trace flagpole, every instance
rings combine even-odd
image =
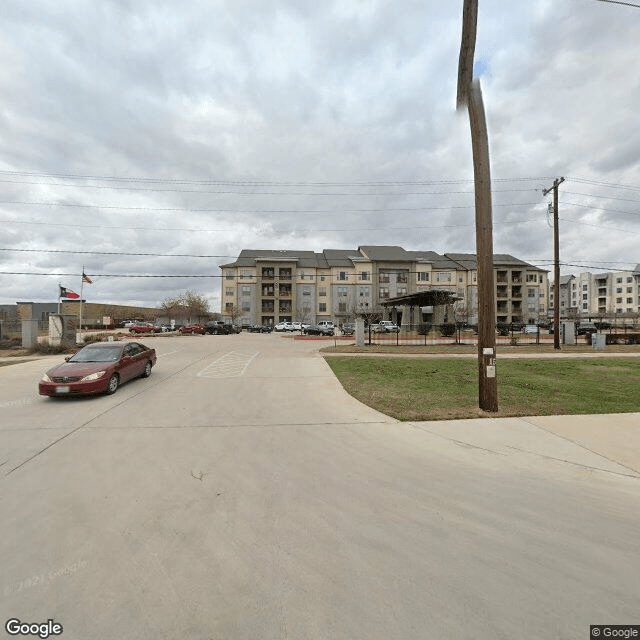
[[[79,325],[80,333],[82,333],[82,311],[83,295],[84,273],[84,266],[83,264],[82,270],[81,281],[80,302],[79,321]]]

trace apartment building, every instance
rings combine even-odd
[[[640,312],[640,264],[632,271],[596,273],[586,272],[581,273],[577,276],[571,275],[560,276],[560,315],[567,318],[582,317],[586,318],[606,316],[610,317],[636,315]],[[553,286],[551,287],[550,298],[550,309],[554,308]]]
[[[455,306],[455,316],[471,323],[477,323],[477,263],[475,254],[440,254],[430,251],[408,251],[398,246],[361,246],[356,249],[326,249],[321,252],[286,250],[243,250],[233,263],[222,265],[221,313],[243,324],[273,324],[294,320],[312,323],[328,319],[336,323],[348,321],[360,312],[379,311],[391,315],[382,305],[395,298],[425,291],[445,291],[454,294],[458,301]],[[494,260],[496,295],[496,319],[500,322],[534,322],[548,313],[548,272],[508,255],[495,255]],[[406,326],[426,321],[453,321],[454,317],[438,317],[435,308],[411,308],[405,306],[395,310],[395,317]]]

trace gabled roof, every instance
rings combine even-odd
[[[493,267],[518,267],[537,270],[538,271],[547,271],[508,254],[493,254]],[[476,254],[470,253],[447,253],[445,256],[455,261],[467,269],[473,270],[477,269],[477,258]]]
[[[357,260],[362,258],[361,254],[357,251],[352,249],[342,250],[327,249],[322,252],[328,266],[333,267],[345,266],[349,267],[353,266],[353,259]]]
[[[412,261],[412,258],[404,248],[397,246],[360,246],[357,250],[370,260],[374,261],[393,262]]]

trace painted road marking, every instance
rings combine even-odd
[[[253,359],[260,354],[256,353],[250,355],[231,352],[220,357],[196,375],[197,377],[216,378],[234,378],[242,376]]]

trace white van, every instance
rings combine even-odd
[[[334,323],[331,321],[321,321],[317,323],[317,326],[334,329],[335,327]]]

